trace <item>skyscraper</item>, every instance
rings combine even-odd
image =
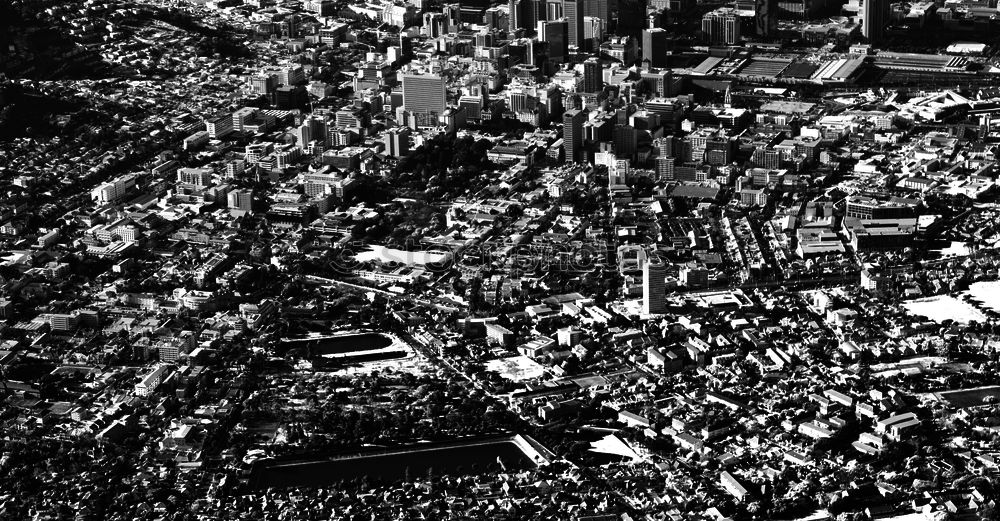
[[[568,52],[568,24],[564,19],[550,21],[542,21],[538,22],[538,35],[541,41],[548,43],[549,58],[553,61],[563,62],[566,60]]]
[[[616,34],[623,36],[629,36],[638,39],[643,29],[647,24],[647,0],[618,0],[617,7]]]
[[[610,19],[610,12],[608,0],[580,0],[584,8],[583,16],[588,16],[600,18],[606,22]]]
[[[584,36],[584,30],[583,21],[584,15],[581,3],[586,0],[564,0],[563,5],[563,14],[567,21],[568,25],[568,36],[567,40],[569,46],[582,47]]]
[[[862,31],[864,36],[868,39],[869,43],[875,43],[880,41],[884,38],[885,28],[889,19],[889,4],[888,0],[864,0],[863,11]]]
[[[393,157],[405,157],[409,152],[409,141],[411,133],[408,128],[402,127],[386,130],[384,140],[387,154]]]
[[[484,25],[491,29],[495,29],[502,30],[501,23],[501,16],[502,10],[497,7],[492,7],[485,10],[483,20]]]
[[[446,92],[444,79],[437,75],[425,73],[404,73],[402,77],[403,97],[403,105],[406,110],[414,113],[433,114],[440,114],[446,109]]]
[[[521,29],[522,16],[520,16],[521,8],[521,0],[508,0],[508,6],[509,10],[508,17],[508,31],[512,33],[516,32],[520,27]]]
[[[584,73],[583,78],[583,92],[592,93],[600,92],[603,88],[603,67],[600,61],[593,57],[586,60],[583,64]]]
[[[613,129],[613,141],[615,154],[620,158],[631,158],[635,155],[637,147],[638,137],[636,129],[630,125],[626,124],[616,124]]]
[[[530,23],[529,28],[535,28],[538,21],[544,21],[548,20],[547,15],[548,15],[547,6],[547,0],[525,0],[528,4]]]
[[[643,266],[643,290],[642,313],[647,315],[654,314],[659,314],[665,312],[665,283],[666,271],[665,266],[662,261],[651,256]]]
[[[754,24],[757,35],[762,36],[769,36],[775,31],[777,23],[777,0],[754,0]]]
[[[564,16],[563,9],[563,4],[561,0],[546,0],[545,9],[546,7],[546,20],[556,20]]]
[[[583,160],[583,153],[582,149],[583,139],[583,125],[587,118],[587,114],[580,110],[569,110],[564,113],[563,118],[563,135],[565,155],[566,162],[579,162]]]
[[[657,181],[664,180],[674,180],[674,172],[675,158],[662,156],[656,158],[655,161]]]
[[[583,40],[579,47],[587,52],[599,46],[600,42],[603,41],[605,33],[605,21],[599,17],[584,16],[584,27]]]
[[[529,31],[535,28],[535,24],[540,20],[545,20],[546,12],[546,5],[545,0],[509,0],[508,4],[509,10],[509,31],[514,32],[519,29],[524,29]]]
[[[305,148],[312,140],[312,131],[310,123],[307,121],[301,124],[295,131],[296,145],[300,148]]]
[[[423,32],[430,38],[436,38],[448,33],[448,16],[444,13],[424,13],[423,18]]]
[[[667,49],[668,35],[667,31],[661,28],[649,28],[642,31],[642,56],[643,60],[649,60],[652,67],[665,67],[667,63]]]
[[[447,31],[450,33],[458,32],[462,25],[461,14],[461,5],[458,3],[453,3],[451,4],[446,4],[443,9],[443,12],[446,18],[447,24]]]
[[[719,44],[734,45],[740,42],[741,36],[740,28],[741,22],[735,10],[731,8],[719,8],[704,15],[702,19],[702,29],[708,42],[712,44]]]

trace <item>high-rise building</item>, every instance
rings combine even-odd
[[[586,16],[584,19],[584,26],[583,41],[580,45],[581,49],[588,51],[599,47],[600,43],[604,38],[606,25],[605,20],[597,17]]]
[[[582,47],[584,36],[584,29],[583,22],[584,17],[582,3],[586,0],[564,0],[563,5],[563,15],[568,24],[568,30],[567,39],[568,45],[579,48]]]
[[[229,192],[227,199],[228,207],[232,210],[245,213],[250,213],[252,210],[252,191],[246,190],[236,190]]]
[[[651,28],[642,30],[642,56],[643,60],[649,60],[651,67],[665,67],[667,63],[668,34],[666,30],[661,28]]]
[[[520,0],[508,0],[508,32],[513,33],[519,29],[520,19]]]
[[[443,12],[446,18],[447,26],[447,33],[457,33],[462,25],[461,6],[458,2],[444,5]]]
[[[191,185],[198,187],[204,187],[211,186],[212,182],[212,170],[208,168],[181,168],[177,170],[176,179],[177,183]]]
[[[584,16],[588,16],[603,19],[606,23],[610,18],[610,9],[608,0],[581,0],[584,7]]]
[[[301,124],[295,131],[294,133],[296,140],[296,145],[300,148],[306,148],[308,144],[313,140],[311,124],[307,121]]]
[[[593,93],[600,92],[603,88],[604,84],[603,79],[603,66],[597,58],[592,57],[586,60],[583,64],[583,71],[584,69],[582,91],[588,93]]]
[[[246,169],[246,162],[243,160],[233,160],[226,163],[226,178],[231,179],[240,178]]]
[[[702,19],[702,30],[707,41],[712,44],[719,44],[734,45],[740,42],[741,36],[741,21],[736,11],[731,8],[719,8],[704,15]]]
[[[423,18],[423,32],[430,38],[436,38],[448,33],[448,19],[446,13],[424,13]]]
[[[557,20],[564,17],[563,4],[562,0],[546,0],[545,8],[546,10],[546,20]]]
[[[629,36],[638,39],[642,30],[646,27],[648,22],[647,15],[647,0],[618,0],[617,5],[616,35]]]
[[[477,121],[482,119],[482,115],[484,103],[482,96],[470,96],[466,95],[461,97],[459,100],[459,106],[463,108],[466,112],[468,119]]]
[[[885,32],[885,27],[888,23],[889,19],[890,6],[888,0],[863,0],[863,9],[862,32],[864,36],[868,39],[869,43],[875,43],[880,41],[884,38]]]
[[[509,0],[508,4],[509,10],[509,32],[515,32],[519,29],[523,29],[527,31],[534,29],[537,22],[545,19],[545,0]]]
[[[205,121],[206,129],[208,131],[210,139],[219,139],[233,132],[233,119],[231,115],[223,115],[215,118],[211,118]]]
[[[754,24],[757,35],[762,36],[769,36],[773,34],[777,26],[777,0],[753,0],[754,6]]]
[[[500,30],[505,29],[501,26],[502,14],[502,8],[495,6],[485,10],[483,18],[483,24],[489,27],[487,28]]]
[[[551,61],[564,62],[568,54],[568,23],[562,19],[551,21],[542,21],[538,22],[538,34],[541,41],[548,43],[548,56]]]
[[[654,257],[650,257],[643,266],[643,288],[642,313],[647,315],[665,313],[665,285],[666,269],[664,263]]]
[[[278,88],[275,92],[275,106],[279,109],[285,110],[298,109],[303,109],[308,105],[309,101],[308,94],[304,86],[283,86]]]
[[[265,72],[265,73],[256,74],[250,77],[250,86],[253,93],[259,96],[269,96],[277,88],[278,84],[277,77],[269,73]]]
[[[657,157],[655,161],[657,180],[660,181],[667,181],[674,180],[675,175],[674,172],[675,159],[672,157]]]
[[[407,155],[409,151],[410,130],[403,127],[387,130],[384,137],[387,155],[395,157],[402,157]]]
[[[422,73],[404,73],[402,76],[403,106],[408,112],[440,115],[446,109],[446,92],[444,79],[438,75]]]
[[[530,23],[529,28],[535,28],[538,21],[547,21],[547,0],[523,0],[527,2],[527,8],[530,10],[528,14]]]
[[[587,118],[587,114],[580,110],[569,110],[564,113],[563,118],[563,135],[565,154],[565,160],[568,162],[579,162],[583,160],[583,125]]]
[[[410,37],[405,34],[400,34],[399,39],[399,44],[402,61],[408,61],[412,57],[413,53],[413,46],[411,37]]]
[[[304,69],[302,65],[291,65],[272,69],[267,73],[276,79],[278,85],[296,85],[304,83],[306,79]]]
[[[617,157],[622,158],[631,158],[637,153],[638,133],[635,128],[627,124],[618,124],[613,127],[614,150]]]

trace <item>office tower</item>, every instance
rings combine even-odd
[[[705,144],[705,156],[706,160],[709,164],[718,165],[728,164],[732,159],[734,152],[734,143],[724,136],[717,136],[708,139]]]
[[[653,139],[652,144],[653,148],[656,150],[658,155],[662,157],[674,157],[674,137],[671,135],[667,135]]]
[[[252,107],[243,107],[232,113],[232,126],[235,131],[243,131],[245,125],[247,125],[251,122],[256,119],[259,109]]]
[[[625,124],[618,124],[613,127],[613,134],[614,150],[617,157],[624,158],[632,158],[635,154],[637,150],[638,136],[637,130],[632,126]]]
[[[424,13],[423,20],[423,33],[427,35],[430,38],[436,38],[448,33],[447,32],[448,19],[444,13]]]
[[[252,191],[246,190],[233,190],[227,196],[228,207],[233,210],[245,213],[250,213],[252,210]]]
[[[589,51],[598,47],[603,40],[605,35],[605,21],[600,18],[588,16],[584,18],[584,28],[583,41],[580,46],[582,50]]]
[[[483,48],[494,47],[495,38],[495,34],[492,32],[482,31],[475,34],[475,46],[478,48]]]
[[[440,114],[446,109],[446,92],[444,79],[437,75],[425,73],[404,73],[402,77],[403,105],[406,111],[426,114]]]
[[[736,45],[740,40],[741,36],[740,31],[741,23],[739,17],[734,9],[728,8],[721,8],[704,15],[702,19],[702,29],[708,42],[712,44],[717,44]]]
[[[564,19],[552,21],[542,21],[538,22],[538,34],[541,41],[548,43],[548,51],[550,60],[561,62],[566,60],[568,53],[568,24]]]
[[[273,75],[269,73],[254,74],[250,79],[251,91],[255,94],[261,96],[268,96],[278,87],[277,78]]]
[[[666,269],[664,264],[658,259],[651,256],[643,266],[643,290],[642,313],[647,315],[665,313],[665,285]]]
[[[234,160],[226,163],[226,177],[230,179],[240,178],[246,169],[246,162],[243,160]]]
[[[618,5],[616,25],[616,34],[623,36],[630,36],[638,40],[642,31],[647,25],[647,0],[619,0],[617,4]]]
[[[273,144],[269,142],[262,142],[258,143],[253,143],[245,146],[244,158],[247,164],[255,164],[273,151]]]
[[[443,9],[446,20],[447,33],[457,33],[462,26],[461,13],[461,7],[459,3],[453,3],[451,4],[446,4]]]
[[[586,60],[583,64],[584,73],[583,78],[583,92],[590,93],[600,92],[604,88],[603,75],[603,66],[598,59],[593,57]]]
[[[657,177],[656,181],[668,181],[674,179],[674,171],[675,159],[672,157],[657,157],[655,160],[656,173]]]
[[[296,145],[300,148],[306,148],[312,140],[312,130],[311,125],[308,121],[304,121],[295,131]]]
[[[409,152],[409,142],[411,133],[406,127],[398,127],[385,131],[384,140],[386,147],[386,154],[397,158],[406,156]]]
[[[567,20],[568,26],[567,42],[569,46],[580,48],[582,47],[584,36],[584,29],[583,22],[584,17],[582,4],[586,0],[564,0],[563,5],[563,17]]]
[[[776,29],[777,21],[777,0],[754,0],[754,22],[756,34],[760,36],[769,36],[773,34]]]
[[[275,92],[275,106],[279,109],[285,110],[298,109],[302,109],[308,106],[309,102],[308,94],[303,86],[283,86],[278,88]]]
[[[584,7],[584,11],[583,15],[603,19],[606,23],[610,18],[610,12],[608,0],[580,0]]]
[[[580,162],[584,159],[582,147],[583,143],[583,127],[584,123],[587,119],[587,114],[580,110],[569,110],[563,114],[563,135],[565,154],[565,160],[568,162]]]
[[[862,31],[864,36],[868,39],[869,43],[877,43],[884,39],[885,29],[889,19],[889,4],[888,0],[864,0],[863,11]]]
[[[560,0],[546,0],[545,6],[546,14],[546,20],[557,20],[564,17],[563,8],[563,2]]]
[[[459,106],[465,110],[468,119],[477,121],[482,119],[482,115],[484,103],[482,96],[471,96],[467,95],[461,97],[459,100]]]
[[[649,60],[651,67],[665,67],[667,64],[667,55],[668,35],[667,31],[661,28],[651,28],[642,30],[642,56],[643,60]]]
[[[272,69],[266,73],[274,78],[278,85],[282,85],[289,86],[304,83],[306,79],[304,69],[301,65],[294,65],[290,66],[282,67]]]
[[[538,20],[544,20],[545,14],[545,4],[544,0],[509,0],[508,5],[510,11],[509,18],[509,32],[515,32],[519,29],[523,29],[527,31],[533,30]]]
[[[510,110],[515,113],[533,111],[537,106],[537,98],[522,90],[508,92],[508,105]]]
[[[401,34],[399,37],[399,44],[401,56],[403,62],[407,61],[412,58],[413,52],[413,48],[412,39],[408,36]]]
[[[231,115],[224,115],[206,120],[206,129],[208,132],[211,139],[219,139],[233,132],[233,119]]]
[[[502,16],[502,10],[498,7],[492,7],[485,10],[483,18],[483,24],[487,26],[488,28],[502,30],[501,24]]]
[[[535,28],[538,21],[547,21],[547,0],[521,0],[527,3],[527,8],[529,9],[529,13],[530,20],[526,20],[530,22],[528,29]]]
[[[212,170],[205,168],[178,168],[176,179],[177,183],[203,187],[211,186],[212,182]]]

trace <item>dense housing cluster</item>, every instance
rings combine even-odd
[[[535,0],[436,2],[428,0],[16,0],[0,8],[0,138],[0,519],[896,519],[997,519],[1000,496],[1000,268],[997,193],[1000,96],[995,6],[969,1],[928,2],[772,0]]]

